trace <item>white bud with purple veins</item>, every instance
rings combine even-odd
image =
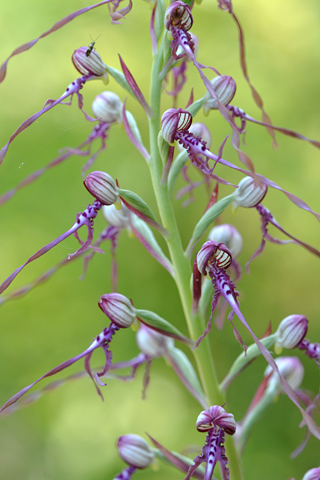
[[[304,375],[304,369],[300,361],[297,357],[277,357],[275,361],[281,374],[285,379],[293,390],[297,389],[300,385],[303,379]],[[266,369],[264,374],[265,378],[271,374],[267,386],[267,390],[275,391],[277,393],[284,393],[283,387],[280,379],[278,374],[274,371],[270,365]]]
[[[231,76],[223,75],[216,77],[210,82],[213,88],[216,93],[219,100],[223,105],[228,105],[233,98],[236,92],[236,84],[234,80]],[[205,96],[206,102],[204,105],[204,113],[207,114],[210,109],[218,109],[219,107],[217,100],[212,97],[208,91]]]
[[[140,327],[136,335],[136,341],[139,348],[141,352],[148,356],[152,358],[160,357],[164,355],[167,351],[167,347],[174,346],[174,341],[173,339],[145,326],[144,324],[140,323]]]
[[[209,240],[203,244],[197,255],[197,265],[199,272],[205,276],[207,275],[207,269],[210,265],[214,264],[216,267],[226,269],[231,265],[232,261],[232,257],[231,253],[226,246],[222,243],[217,243],[213,241]]]
[[[165,13],[164,22],[165,28],[170,31],[171,28],[176,28],[181,29],[187,31],[192,27],[193,23],[193,19],[190,8],[185,4],[181,1],[176,1],[170,5],[167,9]]]
[[[101,309],[108,317],[112,322],[120,328],[125,328],[130,327],[136,318],[136,311],[128,298],[121,294],[115,293],[111,293],[102,295],[98,303],[98,304]]]
[[[297,347],[304,338],[307,332],[308,328],[308,321],[306,317],[302,315],[290,315],[282,320],[277,330],[276,335],[275,349],[276,353],[281,353],[282,348],[291,349]]]
[[[145,440],[141,437],[137,435],[133,434],[129,434],[119,437],[117,444],[118,449],[120,457],[128,464],[139,469],[146,468],[153,462],[154,458],[154,453],[151,448]]]
[[[206,432],[210,430],[215,427],[218,427],[224,430],[227,434],[232,435],[236,432],[236,423],[233,414],[226,412],[223,407],[219,406],[211,406],[208,410],[202,411],[198,417],[196,423],[196,427],[198,431],[202,432]]]
[[[238,187],[235,191],[233,195],[233,203],[234,207],[240,206],[246,208],[251,208],[257,206],[264,198],[267,192],[268,187],[264,184],[260,185],[256,184],[252,177],[246,176],[239,182]]]
[[[188,131],[192,123],[192,115],[187,111],[180,108],[176,109],[171,108],[164,112],[161,118],[162,134],[164,138],[169,144],[173,144],[177,132],[182,131]]]
[[[96,96],[92,104],[92,110],[96,118],[108,123],[121,122],[122,116],[122,103],[118,95],[110,91],[106,91]]]
[[[243,244],[243,241],[241,236],[237,229],[233,225],[227,224],[222,224],[216,226],[209,232],[208,239],[217,243],[222,243],[226,245],[230,252],[233,258],[236,258],[241,252]]]
[[[119,190],[114,181],[112,177],[108,174],[104,172],[98,171],[94,171],[85,178],[83,183],[91,195],[101,202],[102,205],[109,205],[113,204],[119,200]]]
[[[96,50],[92,50],[89,56],[86,54],[89,47],[80,47],[74,51],[72,57],[72,61],[76,69],[83,75],[91,75],[95,76],[100,77],[104,80],[104,83],[108,83],[108,75],[106,71],[107,65],[102,61],[101,57]]]
[[[311,469],[312,470],[307,471],[305,475],[304,475],[302,480],[320,480],[320,465],[319,467]]]
[[[114,205],[104,205],[102,208],[102,212],[104,217],[108,224],[119,229],[130,228],[130,211],[122,202],[120,210]]]

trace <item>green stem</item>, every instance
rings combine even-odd
[[[166,39],[164,38],[158,53],[154,57],[152,72],[151,83],[150,105],[155,115],[149,119],[150,147],[151,158],[150,165],[151,176],[155,195],[160,215],[163,225],[170,233],[167,243],[175,274],[174,278],[178,289],[190,336],[195,341],[203,332],[205,327],[203,319],[198,315],[192,314],[192,294],[190,290],[190,281],[192,270],[189,262],[184,253],[180,235],[166,183],[161,183],[161,178],[163,166],[158,146],[158,135],[160,128],[160,115],[161,81],[158,77],[162,67],[163,49]],[[210,348],[208,337],[207,336],[193,352],[203,387],[208,399],[209,405],[224,405],[225,397],[220,388]],[[233,480],[242,480],[242,475],[238,457],[233,441],[228,440],[228,453],[231,476]]]

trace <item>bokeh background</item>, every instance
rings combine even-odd
[[[0,419],[0,478],[16,480],[97,480],[112,479],[123,466],[115,447],[116,438],[123,434],[148,432],[170,449],[180,451],[190,445],[201,445],[204,439],[195,429],[195,420],[201,409],[184,389],[170,368],[160,359],[153,363],[147,400],[141,400],[142,371],[130,385],[110,380],[103,390],[105,401],[101,402],[89,378],[70,383],[43,396],[39,401]],[[97,306],[98,297],[110,291],[110,252],[107,244],[104,255],[96,255],[81,282],[82,261],[78,260],[63,268],[47,282],[24,297],[4,304],[1,308],[0,361],[0,403],[62,361],[84,350],[107,322]],[[245,32],[246,50],[250,77],[265,101],[265,106],[275,125],[285,126],[319,140],[320,28],[320,8],[317,0],[268,0],[234,0],[234,7]],[[92,11],[41,41],[29,51],[10,60],[7,78],[0,87],[1,123],[1,147],[25,118],[39,110],[48,98],[58,98],[77,76],[70,59],[73,50],[98,37],[96,48],[108,65],[119,68],[119,52],[148,98],[151,51],[148,33],[150,8],[146,2],[135,0],[133,10],[122,25],[111,25],[106,6]],[[71,226],[75,217],[91,200],[81,181],[81,157],[74,157],[48,173],[30,187],[23,190],[2,207],[0,225],[1,281],[35,252]],[[319,259],[295,245],[279,246],[267,244],[264,254],[251,265],[251,275],[244,275],[238,286],[243,311],[256,334],[261,336],[271,320],[274,330],[282,318],[293,313],[305,314],[310,320],[308,339],[319,341]],[[298,426],[301,419],[298,410],[287,398],[282,397],[259,423],[247,445],[243,459],[245,480],[302,478],[306,470],[319,465],[319,442],[312,438],[306,450],[295,460],[288,458],[305,434]],[[57,106],[18,137],[10,147],[0,173],[0,192],[4,193],[30,173],[51,161],[64,146],[77,146],[87,137],[92,127],[73,103],[73,107]],[[273,151],[270,138],[262,127],[247,124],[246,150],[255,162],[256,170],[302,198],[316,211],[320,211],[319,183],[320,171],[319,151],[305,142],[277,135],[279,148]],[[181,308],[173,282],[137,241],[122,233],[118,247],[119,291],[134,300],[136,307],[153,310],[186,332]],[[195,7],[193,32],[200,38],[199,61],[235,78],[238,87],[234,103],[256,118],[261,118],[240,71],[236,27],[230,16],[217,8],[216,2],[205,0]],[[83,1],[53,2],[13,0],[2,4],[0,19],[0,56],[1,62],[18,46],[38,36],[63,17],[87,4]],[[135,191],[156,210],[149,174],[144,160],[130,143],[120,126],[111,129],[106,152],[98,158],[93,169],[107,171],[121,182],[121,186]],[[264,202],[286,230],[316,247],[320,248],[318,223],[313,216],[296,208],[281,192],[270,190]],[[227,407],[240,421],[262,377],[266,362],[260,358],[236,380],[229,390]],[[260,224],[255,210],[232,212],[230,207],[221,220],[234,224],[244,237],[244,248],[239,260],[243,266],[260,242]],[[211,341],[221,380],[242,348],[234,338],[230,324],[222,331],[212,330]],[[69,238],[44,257],[25,269],[10,288],[10,292],[29,282],[77,248],[76,240]],[[175,206],[185,246],[207,200],[206,195],[198,191],[194,203],[184,209],[180,199]],[[138,353],[132,329],[117,335],[113,343],[114,361],[131,358]],[[85,108],[90,114],[90,105],[95,95],[106,89],[115,91],[123,101],[126,95],[111,78],[107,88],[100,82],[91,82],[83,89]],[[212,133],[215,152],[229,130],[218,114],[211,113],[205,120]],[[306,367],[303,389],[316,393],[319,388],[319,371],[315,364],[294,351]],[[204,94],[204,88],[196,72],[189,68],[188,86],[181,96],[180,106],[184,107],[192,86],[196,99]],[[144,140],[148,144],[147,124],[142,109],[131,97],[126,107],[134,113]],[[162,464],[153,478],[171,479],[182,478],[182,474]],[[237,163],[236,153],[227,145],[223,156]],[[238,182],[242,176],[218,169],[232,181]],[[96,234],[104,227],[103,218],[97,218]],[[152,473],[141,471],[135,476],[146,480]],[[103,357],[97,351],[93,362],[98,366]],[[68,371],[77,372],[83,368],[80,362]],[[163,110],[171,106],[169,98],[164,98]],[[248,335],[242,330],[245,341],[250,342]],[[200,112],[196,120],[204,120]],[[221,189],[221,195],[231,192]]]

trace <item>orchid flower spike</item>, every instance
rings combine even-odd
[[[143,469],[149,467],[154,460],[155,455],[152,449],[146,441],[141,437],[135,434],[129,434],[119,437],[117,444],[118,450],[120,457],[130,466],[126,468],[113,479],[116,480],[130,480],[133,473],[138,469]]]
[[[189,480],[201,463],[206,463],[206,468],[204,477],[204,480],[212,480],[215,466],[219,461],[223,480],[229,480],[229,470],[227,466],[228,462],[224,445],[224,440],[225,434],[233,436],[236,431],[236,423],[232,414],[226,412],[222,406],[211,406],[209,409],[201,412],[196,422],[196,427],[199,432],[206,432],[207,434],[205,443],[202,449],[202,453],[194,458],[193,463],[190,467],[184,480]]]

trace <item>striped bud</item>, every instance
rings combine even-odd
[[[210,82],[213,88],[216,93],[219,100],[223,105],[228,105],[233,98],[236,92],[236,84],[234,80],[231,76],[223,75],[216,77]],[[207,114],[210,109],[217,109],[219,108],[217,100],[215,99],[207,92],[206,97],[205,95],[206,101],[204,105],[204,113]]]
[[[108,123],[120,122],[122,117],[122,103],[118,95],[110,91],[106,91],[96,96],[92,104],[92,110],[96,118]]]
[[[128,298],[123,295],[116,293],[111,293],[102,295],[98,303],[98,304],[101,309],[108,317],[112,322],[120,328],[126,328],[131,326],[133,322],[136,318],[136,313],[135,309]]]
[[[234,193],[234,197],[233,204],[236,207],[240,206],[245,208],[249,208],[257,206],[261,202],[265,196],[267,192],[268,187],[264,184],[261,186],[257,185],[252,177],[244,177],[239,183],[237,188]]]
[[[192,115],[187,111],[180,108],[176,109],[171,108],[164,112],[161,118],[162,134],[164,138],[169,144],[173,144],[177,132],[182,131],[187,131],[190,127],[192,123]]]
[[[193,19],[190,8],[185,4],[181,1],[176,1],[169,6],[166,10],[164,20],[165,28],[170,31],[171,28],[177,28],[182,30],[187,31],[192,27],[193,23]]]
[[[314,468],[312,469],[307,471],[305,475],[304,475],[302,480],[320,480],[320,466],[316,468]]]
[[[308,321],[306,317],[302,315],[290,315],[281,321],[276,333],[275,351],[280,354],[282,348],[291,349],[297,347],[304,338],[307,332],[308,328]]]
[[[133,434],[128,434],[123,436],[119,437],[117,444],[118,449],[120,457],[128,464],[136,468],[142,469],[147,467],[153,462],[154,458],[154,454],[151,448],[145,440],[141,437],[137,435]]]
[[[277,357],[275,361],[281,374],[285,379],[293,390],[297,389],[300,385],[303,379],[304,375],[304,369],[300,361],[297,357]],[[282,384],[278,374],[274,371],[270,365],[266,369],[264,375],[266,377],[270,376],[268,382],[267,389],[273,391],[277,394],[284,392]]]
[[[174,339],[164,335],[146,326],[141,322],[139,329],[136,335],[136,341],[139,348],[141,352],[150,357],[154,358],[163,356],[166,352],[168,346],[174,346]]]
[[[109,205],[113,204],[118,201],[119,197],[119,190],[114,181],[110,175],[104,172],[98,171],[94,171],[85,178],[83,183],[91,195],[101,202],[102,205]]]
[[[88,47],[80,47],[74,51],[72,57],[72,61],[76,69],[83,75],[92,75],[103,78],[104,83],[108,83],[108,75],[106,71],[106,64],[102,61],[101,57],[96,50],[92,50],[89,56],[87,55]]]

